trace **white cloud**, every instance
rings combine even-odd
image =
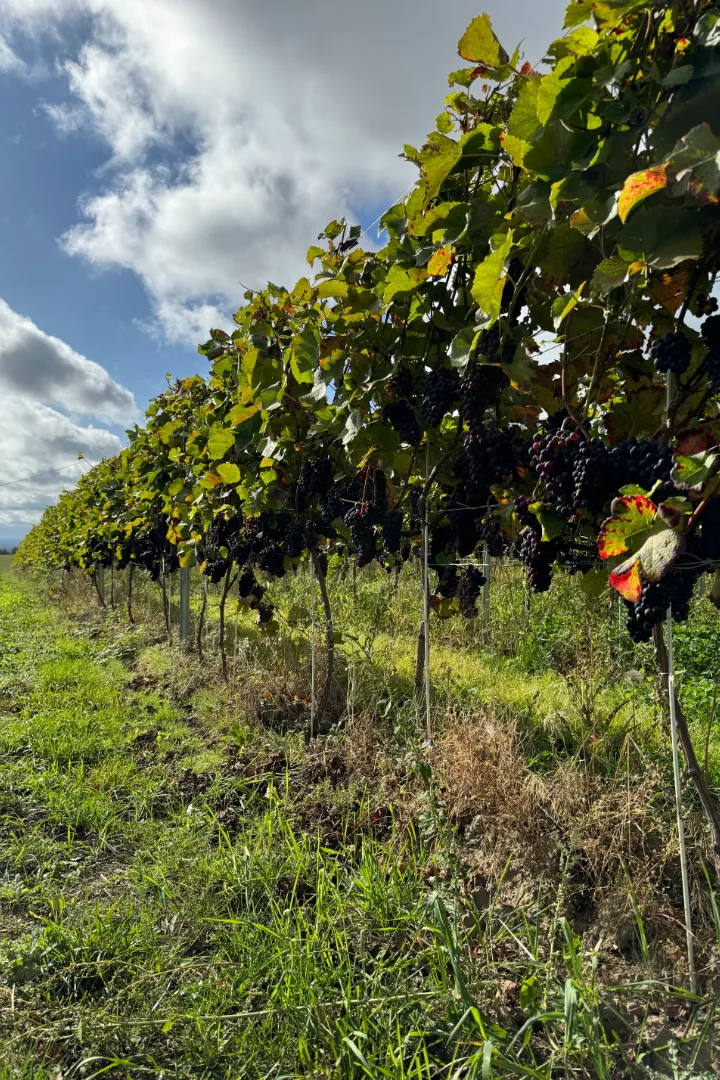
[[[0,299],[0,401],[2,405],[2,421],[0,425],[0,460],[2,464],[2,480],[0,484],[0,527],[15,528],[37,521],[46,505],[54,501],[63,487],[72,485],[90,464],[117,453],[122,445],[121,439],[110,430],[82,422],[82,418],[92,417],[109,424],[131,423],[137,418],[137,411],[132,393],[114,381],[102,367],[80,355],[64,342],[45,333],[28,318],[17,313]],[[85,460],[77,460],[80,452]]]
[[[22,395],[27,401],[35,400],[60,407],[75,415],[93,416],[108,423],[125,423],[134,420],[137,411],[132,393],[114,381],[104,368],[80,355],[64,342],[45,333],[28,318],[13,311],[5,301],[0,300],[0,393],[4,402],[7,395]]]
[[[64,22],[83,15],[86,40],[75,56],[57,56],[71,99],[49,110],[63,132],[84,125],[107,141],[109,169],[100,190],[81,202],[82,220],[63,238],[67,249],[99,267],[122,266],[139,275],[150,295],[163,333],[170,339],[200,340],[199,320],[212,313],[213,322],[239,304],[244,284],[256,288],[269,279],[288,284],[307,270],[303,255],[322,227],[334,217],[389,204],[411,184],[415,171],[397,156],[405,142],[422,142],[447,92],[446,72],[459,63],[454,46],[469,20],[478,13],[477,0],[457,0],[447,8],[434,0],[232,0],[45,0],[0,0],[0,24],[40,35],[55,33]],[[528,58],[537,63],[549,39],[559,33],[565,0],[492,0],[489,4],[499,35],[512,49],[522,33]]]
[[[22,70],[24,66],[21,60],[15,54],[10,46],[2,35],[0,35],[0,72],[17,71]]]

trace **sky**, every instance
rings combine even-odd
[[[422,144],[448,92],[447,72],[459,66],[456,44],[471,19],[485,9],[508,52],[518,46],[534,65],[561,30],[565,0],[403,0],[0,0],[0,532],[0,543],[20,537],[50,503],[92,463],[117,452],[126,440],[125,429],[140,421],[149,400],[173,378],[207,370],[196,349],[213,326],[228,326],[246,287],[259,288],[268,280],[289,286],[308,271],[304,254],[327,222],[342,215],[367,227],[412,185],[417,171],[399,156],[404,143]]]

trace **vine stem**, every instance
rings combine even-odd
[[[310,564],[311,612],[311,691],[309,736],[311,740],[315,737],[316,705],[316,638],[315,615],[315,577],[314,562],[311,557]]]
[[[319,586],[325,620],[327,661],[324,686],[318,709],[318,717],[323,718],[329,706],[331,697],[334,672],[335,649],[334,644],[334,632],[332,612],[325,574],[316,548],[312,548],[311,556],[317,581]]]
[[[429,574],[428,564],[429,558],[429,528],[427,506],[427,491],[424,489],[422,502],[423,556],[423,638],[424,680],[426,719],[426,731],[428,740],[432,739],[431,708],[430,665],[429,621],[430,609]],[[430,478],[430,452],[429,437],[426,437],[426,488]]]

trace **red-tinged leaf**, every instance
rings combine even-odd
[[[637,556],[633,556],[610,574],[610,585],[625,599],[634,603],[639,600],[642,592],[642,582],[639,563]]]
[[[678,436],[677,447],[677,455],[689,457],[704,450],[709,449],[715,445],[715,439],[708,431],[689,431]]]
[[[631,210],[643,200],[654,193],[665,188],[667,180],[666,171],[665,164],[632,174],[626,178],[618,203],[618,214],[622,222],[625,222]]]
[[[447,272],[453,261],[453,254],[452,250],[448,245],[435,251],[428,263],[427,270],[428,276],[444,276]]]
[[[630,550],[630,542],[633,538],[637,539],[652,528],[657,508],[653,502],[644,495],[634,495],[616,499],[612,505],[612,516],[604,522],[599,536],[598,547],[600,556],[603,560],[621,555]]]

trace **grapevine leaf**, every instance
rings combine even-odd
[[[319,282],[317,290],[319,299],[332,298],[343,299],[347,297],[349,290],[349,286],[348,282],[336,280],[327,280]]]
[[[488,326],[496,322],[499,316],[505,279],[504,270],[506,260],[512,247],[513,235],[510,231],[504,242],[481,262],[476,269],[472,290],[472,296],[485,319],[477,321],[479,326]]]
[[[234,433],[229,429],[214,425],[211,429],[208,441],[208,450],[211,460],[216,461],[222,459],[230,448],[234,445],[235,439]]]
[[[538,118],[537,104],[540,78],[536,76],[525,78],[521,83],[519,92],[508,121],[508,133],[514,137],[529,143],[541,132],[542,126]]]
[[[515,165],[519,167],[523,166],[525,155],[530,148],[530,144],[526,141],[511,135],[505,135],[501,137],[502,148]]]
[[[596,598],[604,592],[608,584],[608,577],[607,568],[603,567],[593,567],[582,575],[580,582],[580,588],[586,595],[592,598]]]
[[[631,542],[649,532],[652,528],[657,508],[645,495],[624,496],[614,501],[611,508],[612,514],[603,524],[599,535],[598,546],[600,557],[604,560],[623,554],[631,549]],[[636,549],[638,544],[632,544]]]
[[[611,586],[625,599],[634,603],[639,600],[642,592],[642,582],[639,563],[637,556],[633,556],[612,572],[609,579]]]
[[[239,481],[241,476],[240,471],[237,465],[233,463],[222,463],[217,466],[217,473],[219,474],[223,481],[229,484],[237,484]]]
[[[258,404],[252,405],[239,405],[232,408],[229,418],[231,424],[235,427],[240,425],[258,412]]]
[[[638,555],[644,578],[653,583],[657,583],[674,564],[685,545],[685,538],[667,526],[655,532],[648,538],[639,551]]]
[[[427,267],[427,272],[428,276],[444,276],[452,263],[453,255],[452,249],[448,246],[437,249],[429,261]]]
[[[702,202],[716,204],[720,201],[720,141],[706,122],[695,127],[679,140],[667,162],[667,168],[674,182],[673,187],[673,195],[689,194]]]
[[[399,266],[393,266],[387,276],[383,297],[383,303],[388,304],[396,297],[404,293],[411,293],[424,281],[427,275],[427,270],[419,268],[405,269]]]
[[[474,18],[463,35],[458,46],[459,55],[464,59],[471,62],[493,68],[498,67],[508,62],[508,55],[502,47],[492,29],[489,16],[485,13]]]
[[[595,5],[594,0],[571,0],[566,10],[564,21],[564,28],[569,29],[577,26],[589,20],[592,16]]]
[[[478,339],[481,333],[475,326],[465,326],[454,338],[451,342],[448,355],[452,366],[462,371],[467,366]]]
[[[542,541],[548,542],[562,535],[567,522],[556,511],[540,502],[537,502],[530,505],[529,509],[537,518],[542,528]]]
[[[632,174],[626,178],[618,203],[618,214],[624,224],[632,209],[642,201],[657,191],[665,189],[667,181],[666,166],[662,165],[641,171]]]
[[[592,281],[603,294],[625,283],[628,279],[630,267],[624,259],[618,256],[614,256],[603,260],[597,265],[594,271]]]
[[[457,142],[438,132],[433,132],[428,136],[428,141],[417,156],[416,162],[420,168],[422,180],[421,187],[422,201],[425,206],[437,196],[444,181],[460,158],[462,152],[460,146]]]
[[[672,482],[678,489],[699,492],[710,474],[716,470],[720,457],[717,452],[709,451],[703,451],[691,456],[679,455],[676,459],[671,475]]]

